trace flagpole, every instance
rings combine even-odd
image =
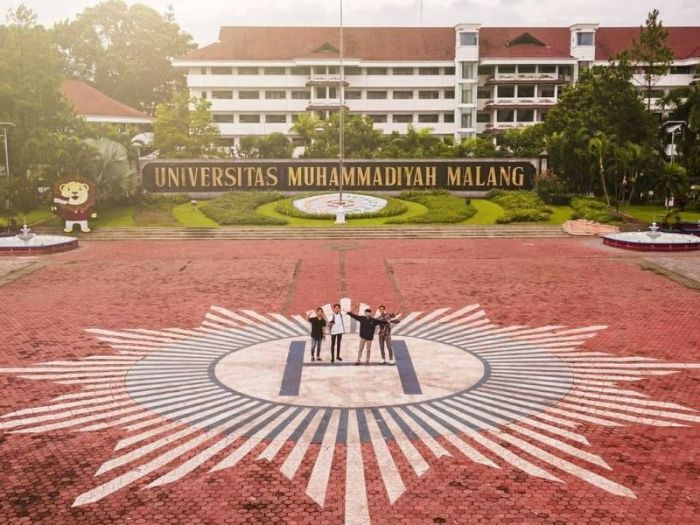
[[[343,24],[343,0],[339,0],[339,36],[340,40],[339,49],[339,68],[340,72],[339,81],[339,165],[338,177],[339,203],[336,213],[336,224],[345,224],[345,213],[343,203],[343,172],[344,150],[344,69],[343,65],[344,51]]]

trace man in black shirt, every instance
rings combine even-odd
[[[322,308],[318,307],[316,311],[316,315],[312,317],[312,311],[309,312],[308,320],[311,325],[311,361],[321,361],[320,352],[321,343],[324,337],[324,329],[326,325],[326,319]],[[314,358],[314,348],[316,350],[316,354]]]
[[[360,341],[357,361],[355,364],[360,366],[364,348],[367,348],[366,364],[369,364],[370,358],[371,347],[376,327],[382,325],[386,324],[386,321],[382,321],[371,316],[371,310],[367,308],[364,316],[357,315],[348,311],[348,315],[357,320],[360,324]]]

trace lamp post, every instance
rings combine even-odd
[[[343,64],[344,50],[343,27],[343,0],[339,0],[339,36],[340,40],[339,49],[339,68],[340,72],[339,79],[339,167],[338,178],[339,200],[338,208],[336,210],[336,224],[345,224],[345,213],[343,204],[343,172],[344,150],[344,71]]]
[[[2,128],[3,134],[4,147],[5,157],[5,173],[9,178],[10,172],[9,157],[8,148],[7,129],[11,127],[15,127],[14,123],[10,122],[0,122],[0,128]]]

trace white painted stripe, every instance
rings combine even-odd
[[[306,335],[306,331],[302,330],[302,328],[288,318],[280,314],[276,313],[269,313],[268,315],[276,319],[280,322],[285,324],[290,330],[291,328],[292,335]]]
[[[414,433],[420,440],[434,455],[437,459],[443,456],[451,456],[450,452],[442,446],[439,442],[414,420],[409,416],[404,417],[398,410],[393,410],[396,414]]]
[[[279,451],[297,427],[309,413],[309,409],[303,409],[293,419],[268,445],[260,454],[256,459],[260,460],[264,459],[269,461],[273,460]]]
[[[466,316],[466,314],[480,308],[480,305],[476,304],[473,305],[465,306],[435,321],[429,325],[423,327],[413,332],[414,337],[427,337],[433,334],[444,334],[446,330],[463,324],[469,321],[471,316]],[[480,317],[486,313],[482,310],[477,313],[477,317]]]
[[[397,324],[392,330],[392,334],[395,335],[401,333],[407,329],[413,321],[416,318],[424,312],[412,312],[402,318],[400,323]]]
[[[34,433],[45,432],[53,430],[67,428],[83,424],[89,422],[97,421],[112,418],[123,415],[145,410],[142,406],[138,405],[127,408],[118,410],[113,410],[99,414],[66,420],[56,423],[25,428],[12,431],[14,433]],[[2,426],[7,425],[3,421]]]
[[[698,412],[694,409],[674,403],[668,402],[655,401],[647,399],[641,399],[637,397],[629,397],[626,395],[613,395],[590,392],[577,389],[573,389],[567,396],[567,398],[580,398],[619,402],[624,404],[637,405],[644,407],[652,407],[673,409],[690,412]]]
[[[307,485],[306,494],[314,500],[319,506],[323,507],[327,490],[333,458],[336,446],[336,442],[340,410],[333,410],[328,425],[324,434],[322,442]]]
[[[86,400],[68,402],[42,406],[19,410],[11,413],[5,414],[0,417],[5,418],[31,414],[37,414],[49,412],[69,410],[75,407],[81,407],[99,404],[102,404],[121,399],[128,399],[129,395],[125,393],[124,394],[99,397]]]
[[[5,421],[2,424],[6,429],[46,422],[59,420],[73,417],[79,415],[110,411],[115,408],[133,405],[135,405],[135,401],[129,399],[124,401],[102,404],[98,406],[93,406],[62,412],[57,414],[53,413],[46,413],[41,415]]]
[[[278,321],[274,321],[269,317],[264,316],[252,310],[242,310],[243,313],[248,316],[263,323],[265,327],[272,331],[276,332],[278,338],[281,338],[298,335],[296,331],[291,330],[286,324]]]
[[[394,437],[396,443],[407,460],[418,477],[422,476],[429,468],[428,464],[420,453],[391,416],[385,409],[380,409],[379,411],[389,429]]]
[[[435,318],[450,310],[450,308],[441,308],[433,311],[418,320],[414,322],[409,326],[403,329],[401,333],[407,336],[411,336],[418,329],[428,323]]]
[[[367,525],[371,524],[364,471],[364,463],[361,446],[356,412],[352,410],[348,414],[346,457],[345,502],[345,525]]]
[[[324,411],[319,410],[313,417],[304,431],[301,437],[296,443],[280,469],[283,475],[291,480],[294,476],[306,453],[312,439],[320,423]]]
[[[516,410],[526,411],[530,411],[529,417],[535,417],[561,426],[565,426],[571,428],[575,428],[579,425],[577,423],[548,414],[541,413],[539,410],[535,409],[519,407],[514,406],[511,402],[501,402],[497,400],[489,399],[482,397],[475,393],[469,393],[467,398],[471,401],[478,403],[483,400],[484,404],[494,405],[500,408],[508,409],[512,408]]]
[[[378,467],[389,499],[390,504],[394,504],[399,497],[405,492],[406,488],[388,447],[375,419],[373,413],[369,410],[364,410],[365,417]]]

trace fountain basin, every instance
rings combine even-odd
[[[350,193],[343,193],[343,203],[340,202],[338,193],[330,193],[298,199],[293,202],[294,206],[299,210],[314,215],[334,215],[341,205],[347,215],[351,216],[352,214],[377,212],[387,205],[387,200],[377,197],[367,195]]]
[[[16,236],[0,237],[0,256],[29,255],[33,255],[62,252],[73,249],[78,247],[78,239],[70,236],[52,235],[36,235],[25,241]]]
[[[603,236],[603,243],[609,246],[630,250],[660,252],[693,251],[700,250],[700,238],[692,235],[661,232],[620,232],[608,234]]]

